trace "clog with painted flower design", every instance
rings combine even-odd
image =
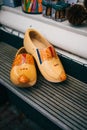
[[[27,52],[33,55],[35,59],[39,69],[41,73],[45,79],[51,82],[58,83],[56,82],[61,82],[67,79],[65,78],[67,77],[63,66],[54,48],[38,31],[34,29],[27,29],[25,33],[24,40],[24,46]]]
[[[27,53],[24,47],[23,47],[21,48],[17,51],[17,52],[14,60],[12,66],[10,73],[10,78],[13,83],[17,86],[22,87],[28,87],[32,86],[36,83],[37,77],[36,70],[34,62],[33,56]]]

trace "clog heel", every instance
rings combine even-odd
[[[65,78],[67,77],[63,66],[54,48],[41,34],[37,31],[33,29],[29,29],[25,32],[24,41],[24,46],[27,52],[33,55],[37,63],[39,69],[41,73],[44,77],[47,80],[51,82],[58,83],[56,82],[61,82],[67,79]]]
[[[17,52],[15,56],[15,59],[14,59],[10,73],[10,78],[13,83],[17,86],[22,87],[28,87],[32,86],[36,83],[37,77],[36,69],[35,67],[34,60],[32,55],[27,53],[24,47],[21,47]]]

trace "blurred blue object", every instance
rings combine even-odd
[[[7,6],[14,7],[20,6],[21,4],[21,0],[3,0],[3,4]]]
[[[3,0],[0,0],[0,5],[4,4],[3,3]]]

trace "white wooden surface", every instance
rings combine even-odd
[[[86,60],[87,60],[87,24],[85,24],[79,27],[74,27],[69,24],[67,20],[63,22],[58,22],[51,20],[53,19],[48,19],[43,17],[42,14],[38,15],[33,15],[24,13],[21,8],[21,7],[14,8],[3,6],[0,12],[0,23],[8,27],[20,32],[24,34],[26,30],[27,29],[31,27],[36,29],[44,35],[52,44],[56,46],[60,49],[73,54],[74,55],[78,56]]]

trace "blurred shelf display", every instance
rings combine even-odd
[[[4,26],[14,29],[14,30],[22,33],[23,34],[25,33],[26,29],[31,28],[37,29],[40,32],[55,46],[74,55],[76,55],[82,58],[87,59],[87,23],[85,23],[80,26],[73,26],[66,20],[62,22],[56,22],[55,20],[51,19],[50,19],[43,17],[43,14],[28,14],[23,12],[21,6],[14,8],[9,7],[5,6],[2,6],[0,13],[0,23]]]

